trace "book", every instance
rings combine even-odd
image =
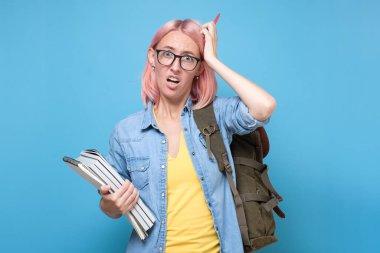
[[[97,189],[100,190],[101,186],[106,185],[110,185],[111,187],[110,194],[114,193],[123,185],[125,181],[118,173],[96,149],[89,149],[81,152],[79,157],[75,159],[66,156],[62,159],[67,165]],[[148,236],[148,231],[154,224],[156,220],[154,215],[140,198],[132,210],[124,214],[125,215],[142,241]]]

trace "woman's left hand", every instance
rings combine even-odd
[[[211,62],[217,59],[217,35],[216,26],[213,21],[206,23],[202,26],[202,28],[201,33],[204,35],[205,39],[204,55],[203,57],[206,62],[208,65],[212,65]]]

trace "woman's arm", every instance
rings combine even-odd
[[[254,83],[235,72],[217,59],[217,41],[216,26],[212,21],[203,25],[202,33],[205,35],[205,40],[204,59],[209,66],[228,83],[231,87],[238,95],[249,109],[250,114],[258,120],[263,121],[271,116],[276,106],[276,100],[271,95]]]

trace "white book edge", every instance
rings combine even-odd
[[[148,217],[151,221],[153,224],[156,220],[156,219],[154,215],[151,211],[139,197],[139,199],[137,203],[139,204],[139,205],[144,211]]]
[[[81,156],[75,159],[79,161],[88,167],[100,178],[108,185],[110,185],[113,190],[116,191],[118,188],[107,175],[106,176],[102,170],[101,171],[100,165],[98,161],[87,157]]]
[[[89,152],[84,151],[79,154],[82,156],[84,156],[93,159],[97,161],[101,164],[104,169],[105,172],[109,178],[113,181],[116,186],[121,187],[124,182],[124,181],[120,176],[115,170],[112,166],[108,166],[108,162],[104,161],[100,156],[93,153],[89,153]]]
[[[130,215],[126,214],[125,215],[128,219],[134,228],[136,232],[142,241],[143,240],[147,237],[147,234],[148,236],[147,232],[142,229],[141,228],[139,224],[133,216],[134,215]]]
[[[145,204],[141,205],[142,201],[140,201],[140,197],[135,206],[136,208],[137,206],[137,208],[144,219],[145,223],[146,223],[148,228],[147,230],[153,226],[153,223],[149,216],[148,217],[147,212],[148,208],[144,205]]]
[[[150,221],[148,217],[146,217],[145,213],[142,211],[140,206],[136,203],[136,204],[133,209],[134,209],[138,212],[140,219],[138,219],[140,223],[144,229],[145,231],[149,230],[149,229],[151,226],[149,224]]]
[[[103,185],[105,185],[105,181],[104,183],[102,180],[95,176],[85,167],[79,162],[76,160],[71,158],[65,157],[64,160],[64,162],[70,166],[75,172],[81,176],[87,181],[92,184],[92,185],[98,189]]]
[[[124,182],[125,181],[120,175],[108,162],[97,150],[85,150],[84,153],[91,154],[91,155],[99,157],[102,163],[107,169],[120,183],[122,185]]]

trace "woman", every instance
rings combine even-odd
[[[231,143],[232,134],[245,134],[267,123],[276,106],[275,98],[255,84],[231,70],[216,57],[217,37],[215,24],[211,22],[202,25],[192,20],[172,20],[160,28],[155,35],[149,47],[147,61],[143,77],[142,93],[145,109],[119,122],[114,129],[110,139],[109,161],[127,181],[115,194],[108,194],[109,186],[101,188],[102,197],[100,205],[104,213],[113,218],[118,218],[124,213],[132,209],[140,196],[157,217],[156,223],[150,231],[147,239],[141,241],[133,230],[126,252],[227,252],[243,252],[242,241],[236,216],[234,203],[226,176],[219,171],[216,161],[213,157],[209,158],[205,142],[195,123],[192,111],[213,103],[216,118],[226,147]],[[239,96],[228,98],[216,97],[216,80],[213,72],[218,73],[236,92]],[[231,162],[231,152],[227,147],[228,156]]]

